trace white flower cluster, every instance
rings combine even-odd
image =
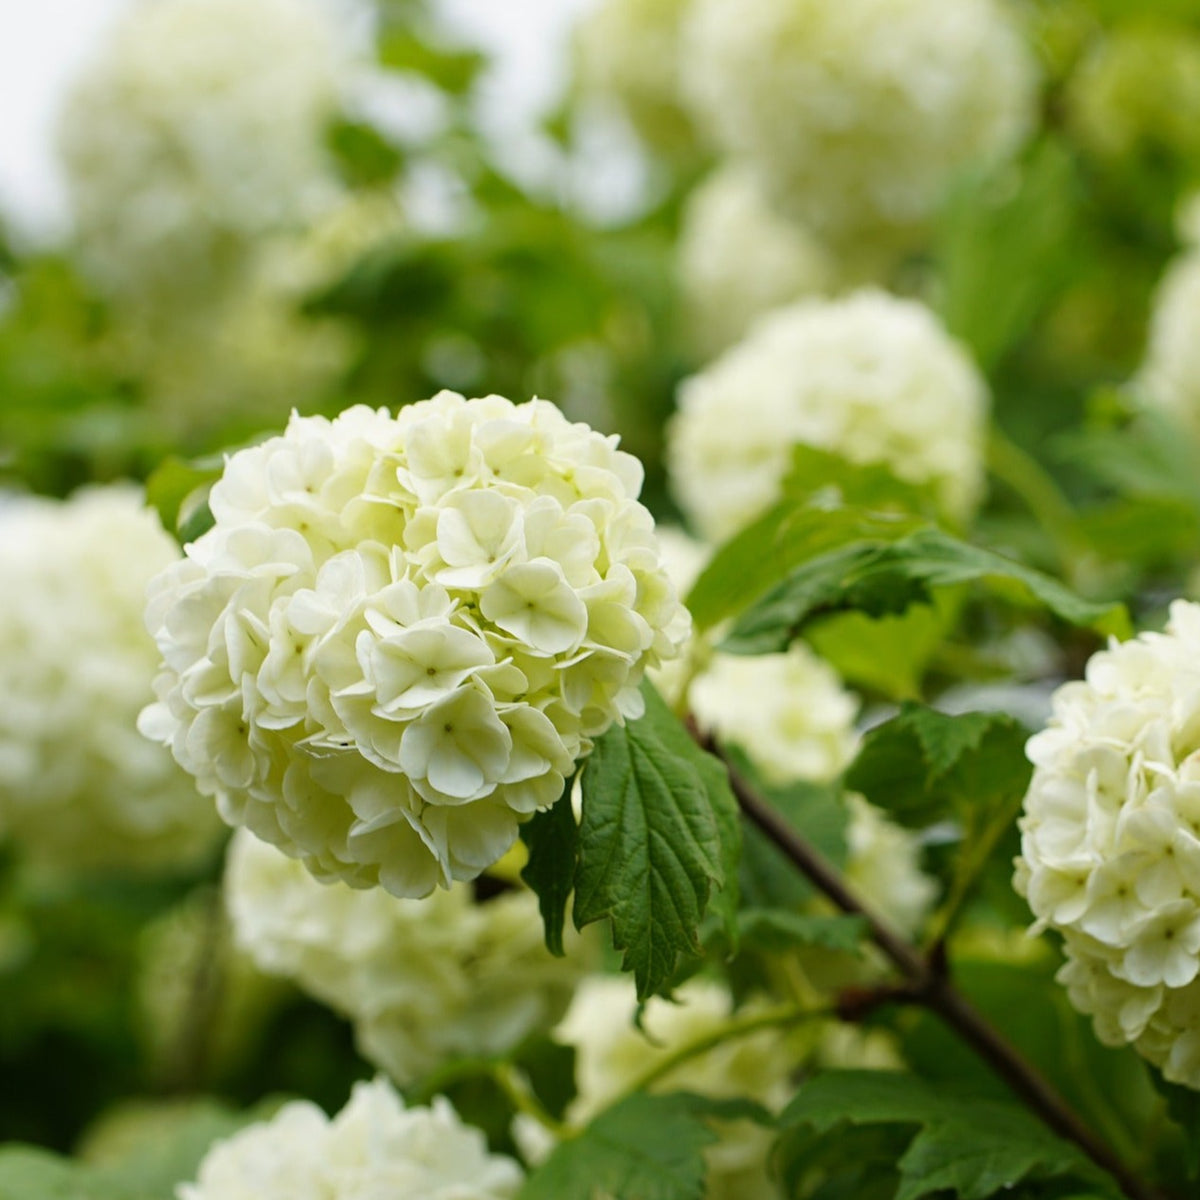
[[[1021,818],[1022,846],[1014,883],[1036,916],[1034,931],[1052,927],[1063,935],[1068,961],[1058,975],[1077,1009],[1093,1017],[1098,1038],[1110,1046],[1131,1043],[1171,1081],[1200,1088],[1200,605],[1176,600],[1165,633],[1147,633],[1092,656],[1083,681],[1070,682],[1056,691],[1051,725],[1028,742],[1027,753],[1035,768]]]
[[[555,1031],[555,1039],[574,1048],[577,1095],[566,1113],[570,1121],[586,1122],[622,1095],[672,1053],[725,1027],[733,1014],[733,1001],[725,985],[696,977],[675,990],[676,1004],[656,997],[648,1000],[641,1012],[641,1029],[635,1023],[638,1007],[634,986],[627,978],[593,975],[582,983],[565,1017]],[[789,1076],[795,1060],[780,1032],[770,1029],[723,1042],[686,1060],[654,1083],[653,1091],[685,1090],[716,1098],[748,1098],[776,1111],[790,1097]],[[770,1131],[746,1121],[723,1123],[721,1140],[706,1152],[708,1174],[705,1200],[760,1200],[776,1193],[767,1173],[767,1156],[773,1137]],[[757,1011],[752,1001],[739,1011],[745,1016]]]
[[[506,1053],[535,1031],[548,1029],[561,1014],[588,959],[577,942],[565,958],[555,958],[546,950],[536,897],[522,889],[502,893],[482,903],[474,903],[469,884],[459,884],[421,900],[398,899],[378,889],[356,890],[341,883],[319,884],[299,863],[241,829],[231,843],[225,879],[225,896],[238,946],[264,971],[292,979],[304,990],[352,1020],[362,1054],[400,1084],[409,1084],[450,1059]]]
[[[849,245],[862,236],[889,229],[903,235],[931,218],[952,176],[966,166],[1003,158],[1019,144],[1034,118],[1037,76],[1032,56],[1000,0],[905,0],[842,0],[834,5],[824,0],[696,0],[683,27],[682,85],[697,122],[723,150],[745,159],[761,175],[772,197],[823,237]]]
[[[680,386],[678,411],[668,430],[668,465],[676,498],[698,532],[713,542],[728,537],[770,505],[790,464],[792,445],[802,443],[834,452],[855,463],[882,463],[907,483],[930,486],[945,516],[957,523],[968,521],[979,502],[984,480],[983,447],[989,402],[986,383],[966,354],[923,304],[870,289],[833,301],[805,300],[766,315],[746,338]]]
[[[654,148],[667,152],[693,142],[690,120],[681,102],[679,75],[679,27],[690,0],[605,0],[580,20],[575,37],[579,81],[585,91],[609,96],[617,100],[642,138]]]
[[[1200,249],[1194,243],[1173,261],[1160,282],[1154,298],[1149,324],[1146,356],[1135,383],[1138,393],[1149,405],[1162,411],[1195,433],[1200,434],[1200,339],[1196,336],[1200,327]],[[1194,203],[1190,215],[1186,211],[1182,220],[1197,224]]]
[[[59,137],[84,265],[100,285],[113,293],[143,296],[186,285],[191,294],[205,279],[238,262],[246,243],[266,232],[306,219],[335,189],[324,145],[325,126],[335,112],[341,67],[336,32],[308,0],[141,0],[116,27],[105,49],[76,81],[61,115]]]
[[[153,583],[147,619],[167,666],[155,685],[160,702],[142,714],[143,732],[167,743],[226,818],[301,859],[316,875],[416,898],[453,879],[472,879],[509,850],[520,822],[557,800],[575,763],[614,720],[640,714],[643,670],[674,654],[687,636],[688,618],[659,562],[652,517],[636,499],[642,477],[641,464],[585,425],[570,423],[547,401],[516,405],[498,396],[472,400],[447,391],[391,415],[359,406],[331,421],[293,416],[285,434],[231,456],[209,499],[216,524]]]
[[[148,744],[136,731],[138,712],[151,698],[158,657],[142,623],[147,583],[178,557],[178,550],[131,485],[78,491],[68,502],[23,497],[6,502],[0,513],[0,825],[32,857],[70,868],[122,868],[179,865],[194,860],[212,845],[221,828],[204,799],[161,747]]]
[[[347,1105],[332,1119],[309,1101],[288,1102],[270,1121],[260,1122],[214,1144],[200,1164],[196,1181],[177,1186],[176,1200],[376,1200],[384,1196],[419,1197],[423,1200],[512,1200],[523,1181],[523,1172],[515,1160],[488,1152],[483,1133],[464,1124],[446,1099],[437,1096],[430,1107],[405,1108],[403,1100],[385,1080],[356,1084]]]
[[[677,268],[682,296],[688,312],[695,342],[706,352],[720,351],[743,335],[755,317],[786,302],[830,291],[835,281],[834,263],[825,248],[802,227],[780,216],[766,200],[756,176],[742,165],[726,163],[692,192],[684,210],[677,251]]]

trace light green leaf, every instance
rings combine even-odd
[[[823,1073],[805,1084],[781,1117],[782,1127],[803,1125],[823,1134],[846,1122],[855,1125],[917,1125],[921,1128],[898,1163],[902,1182],[895,1200],[917,1200],[937,1192],[947,1192],[964,1200],[985,1200],[1029,1178],[1073,1178],[1100,1185],[1098,1195],[1117,1198],[1121,1193],[1077,1148],[1055,1135],[1029,1112],[1013,1103],[982,1097],[944,1084],[934,1087],[909,1074],[897,1072],[839,1071]]]
[[[207,492],[223,472],[224,460],[222,456],[210,456],[190,461],[171,455],[163,461],[150,476],[146,484],[146,503],[157,511],[163,527],[183,544],[192,541],[212,525],[213,521],[207,503]]]
[[[685,1093],[654,1095],[636,1093],[600,1114],[580,1136],[561,1143],[546,1161],[529,1177],[517,1200],[592,1200],[598,1192],[625,1200],[702,1200],[706,1173],[703,1150],[718,1139],[706,1123],[706,1118],[736,1119],[740,1117],[758,1120],[768,1119],[758,1106],[736,1101],[715,1101]]]
[[[731,828],[727,813],[719,818],[716,810],[736,805],[730,793],[672,712],[648,684],[643,687],[647,710],[642,718],[611,729],[599,739],[582,772],[583,812],[579,833],[579,861],[575,884],[574,921],[578,928],[607,916],[611,921],[614,946],[624,952],[623,969],[633,970],[640,1000],[656,992],[670,980],[681,955],[699,953],[698,929],[713,887],[724,886],[729,853],[721,834]]]

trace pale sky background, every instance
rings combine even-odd
[[[52,154],[55,110],[69,79],[100,41],[106,27],[129,0],[0,0],[0,210],[20,237],[51,242],[66,230],[67,216],[61,180]],[[594,4],[595,0],[436,0],[448,20],[468,38],[497,55],[496,67],[481,89],[480,115],[513,172],[535,179],[553,169],[548,149],[530,130],[537,113],[553,102],[565,76],[567,38],[577,14]],[[618,193],[634,184],[619,171],[605,171],[605,176]],[[344,6],[357,0],[320,0],[324,3]]]

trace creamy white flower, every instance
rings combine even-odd
[[[989,401],[985,381],[965,353],[922,304],[867,289],[837,301],[802,301],[764,316],[745,339],[680,386],[678,412],[669,426],[667,457],[675,495],[699,533],[716,542],[730,535],[771,504],[790,463],[792,445],[802,443],[831,451],[857,463],[881,463],[906,482],[930,487],[947,518],[962,523],[974,513],[984,485],[983,446]]]
[[[689,195],[683,214],[677,250],[677,272],[695,343],[705,352],[715,353],[742,337],[755,317],[787,302],[831,291],[836,281],[835,265],[828,251],[806,229],[778,214],[765,198],[757,177],[742,164],[728,163],[716,171]]]
[[[420,1197],[424,1200],[512,1200],[523,1181],[523,1171],[513,1159],[489,1153],[483,1133],[464,1124],[445,1097],[436,1097],[430,1107],[406,1108],[399,1094],[384,1080],[356,1084],[347,1105],[332,1120],[310,1101],[289,1102],[269,1121],[259,1122],[213,1145],[199,1165],[196,1182],[178,1185],[177,1200],[374,1200],[383,1196]]]
[[[1176,600],[1165,633],[1146,633],[1093,655],[1084,681],[1068,683],[1056,691],[1051,725],[1029,740],[1027,752],[1035,767],[1021,820],[1022,848],[1014,882],[1036,916],[1034,931],[1052,927],[1062,934],[1068,960],[1058,975],[1076,1008],[1093,1017],[1098,1038],[1110,1045],[1131,1043],[1170,1080],[1200,1089],[1200,1064],[1193,1031],[1200,1004],[1200,702],[1200,606]]]
[[[953,175],[965,167],[1002,159],[1017,146],[1034,122],[1037,80],[1034,60],[1002,4],[994,0],[959,0],[948,6],[939,0],[843,0],[835,5],[822,0],[695,0],[683,25],[682,86],[697,122],[723,150],[742,158],[760,175],[770,195],[820,236],[851,247],[863,237],[907,238],[932,218]]]
[[[1194,432],[1200,434],[1200,339],[1196,336],[1200,327],[1200,250],[1193,247],[1177,257],[1167,269],[1154,296],[1149,325],[1145,360],[1135,381],[1137,392],[1152,406],[1159,409]]]
[[[361,1053],[400,1084],[410,1083],[451,1059],[504,1054],[534,1032],[548,1029],[565,1009],[575,984],[592,959],[582,938],[571,939],[567,956],[557,959],[545,949],[537,898],[524,889],[503,892],[480,904],[473,901],[470,885],[459,884],[421,900],[398,899],[379,889],[353,889],[340,882],[320,884],[299,863],[241,829],[231,842],[225,879],[225,895],[237,945],[266,973],[284,976],[352,1021]]]
[[[697,977],[676,989],[677,1004],[653,996],[642,1009],[640,1030],[634,1022],[638,1006],[632,980],[613,976],[591,976],[580,985],[564,1019],[555,1030],[555,1038],[575,1049],[577,1095],[567,1112],[568,1120],[586,1122],[622,1095],[671,1053],[724,1027],[733,1015],[733,999],[723,985]],[[652,1091],[686,1090],[717,1098],[749,1098],[777,1111],[790,1096],[789,1076],[796,1059],[788,1052],[786,1038],[777,1031],[766,1030],[727,1041],[686,1060],[653,1083]],[[721,1124],[722,1140],[707,1151],[708,1176],[705,1195],[710,1200],[759,1200],[776,1192],[767,1172],[767,1158],[772,1140],[771,1132],[745,1120]],[[738,1011],[745,1016],[757,1010],[752,1001]]]
[[[142,726],[166,742],[227,819],[301,859],[315,874],[413,897],[479,874],[512,846],[520,822],[557,800],[575,764],[613,721],[642,711],[638,684],[646,668],[674,655],[687,634],[687,619],[659,562],[651,516],[637,501],[641,466],[610,439],[567,421],[552,404],[536,400],[520,406],[496,396],[473,400],[446,392],[390,415],[354,408],[333,421],[294,416],[285,434],[232,456],[210,497],[216,525],[154,582],[147,617],[166,665]]]
[[[59,137],[83,263],[99,284],[115,294],[146,296],[200,288],[238,263],[247,244],[265,233],[309,218],[337,190],[324,146],[325,127],[335,113],[341,66],[337,32],[308,0],[146,0],[130,7],[104,48],[77,79],[60,116]]]
[[[31,857],[68,867],[141,868],[189,864],[213,845],[220,832],[209,805],[161,747],[146,742],[137,732],[138,711],[152,698],[158,656],[141,623],[147,581],[178,559],[178,551],[132,485],[78,491],[69,501],[27,498],[5,503],[0,515],[0,827]]]

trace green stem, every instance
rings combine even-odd
[[[768,1011],[732,1019],[718,1029],[696,1038],[668,1053],[635,1080],[625,1094],[630,1094],[644,1090],[659,1082],[681,1065],[729,1041],[738,1039],[766,1029],[783,1028],[807,1021],[837,1017],[836,1009],[830,1005],[817,1007],[794,1005],[785,1005]]]
[[[1075,513],[1051,476],[1034,457],[1020,447],[997,428],[993,426],[987,448],[987,461],[990,472],[1018,496],[1050,536],[1065,574],[1069,577],[1074,573],[1075,565],[1087,548],[1080,533]]]
[[[556,1138],[561,1141],[577,1136],[580,1130],[557,1119],[545,1109],[533,1091],[526,1077],[511,1063],[496,1061],[488,1064],[488,1073],[517,1111],[534,1119]]]

